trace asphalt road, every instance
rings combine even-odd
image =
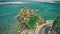
[[[40,33],[38,34],[50,34],[51,29],[52,25],[52,24],[48,25],[47,25],[42,28]]]
[[[49,26],[45,28],[44,33],[45,34],[50,34],[51,28],[51,26]]]

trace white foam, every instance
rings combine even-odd
[[[0,2],[0,4],[23,4],[28,2]]]
[[[34,0],[40,2],[45,2],[54,3],[54,0]]]

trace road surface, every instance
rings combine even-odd
[[[44,33],[46,34],[50,34],[51,28],[51,26],[47,26],[49,27],[46,27]]]
[[[48,34],[50,30],[52,25],[53,25],[52,22],[53,24],[53,20],[48,20],[46,24],[41,28],[39,34]]]

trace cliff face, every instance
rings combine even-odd
[[[34,11],[28,8],[24,8],[19,11],[18,19],[23,25],[24,23],[26,27],[30,29],[36,28],[36,23],[38,23],[40,25],[46,22],[45,21],[42,17],[41,17],[37,15]]]
[[[52,31],[53,30],[57,32],[57,34],[60,34],[60,16],[58,16],[54,22],[52,27]]]

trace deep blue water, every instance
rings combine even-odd
[[[11,23],[12,24],[11,20],[13,20],[13,19],[16,15],[18,15],[18,13],[21,8],[27,7],[27,8],[33,9],[39,16],[43,17],[44,19],[46,19],[46,20],[54,20],[59,15],[60,15],[60,4],[56,4],[56,3],[30,3],[30,4],[19,4],[19,5],[6,5],[4,4],[4,5],[0,5],[0,23],[1,25],[0,26],[1,28],[0,28],[0,31],[1,29],[3,30],[6,25],[8,29],[8,26],[7,25]],[[3,27],[3,29],[2,28]],[[4,27],[3,27],[4,26]]]

